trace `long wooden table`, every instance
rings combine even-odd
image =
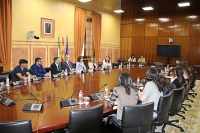
[[[8,107],[1,104],[0,107],[0,122],[6,121],[10,121],[27,119],[31,119],[33,132],[37,132],[39,133],[52,131],[57,129],[64,128],[68,126],[69,118],[69,111],[82,108],[86,108],[85,105],[80,105],[68,107],[62,107],[60,104],[60,100],[65,99],[72,95],[76,88],[80,89],[74,94],[73,98],[78,98],[79,90],[83,90],[83,96],[89,96],[89,94],[95,93],[100,87],[107,83],[109,89],[113,89],[117,84],[120,73],[125,72],[129,72],[132,76],[134,82],[139,75],[141,79],[145,77],[148,67],[139,68],[138,66],[133,68],[114,69],[107,71],[101,71],[92,73],[88,73],[58,78],[46,78],[39,82],[31,82],[25,83],[20,86],[11,86],[9,91],[0,92],[3,97],[12,97],[12,99],[16,101],[16,105],[12,105]],[[26,100],[29,99],[34,99],[30,94],[31,91],[40,101],[44,102],[42,111],[38,112],[22,111],[23,105],[26,103],[36,103],[36,100]],[[93,106],[101,103],[104,104],[104,117],[105,117],[114,112],[117,111],[112,108],[107,106],[107,100],[99,100],[97,101],[91,101],[89,106]],[[102,91],[105,89],[104,87],[98,91]]]

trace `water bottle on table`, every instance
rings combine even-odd
[[[79,95],[79,104],[83,104],[84,103],[83,100],[83,95],[82,90],[80,90]]]

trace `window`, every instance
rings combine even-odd
[[[94,46],[92,36],[92,20],[90,17],[88,20],[87,18],[86,26],[85,37],[84,44],[84,48],[83,46],[84,50],[84,55],[83,53],[84,57],[94,56]]]

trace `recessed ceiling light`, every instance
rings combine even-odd
[[[141,22],[145,20],[142,18],[137,18],[139,19],[135,19],[135,21]]]
[[[146,11],[147,10],[154,10],[154,8],[150,6],[148,7],[142,7],[142,9]]]
[[[188,2],[181,2],[183,3],[178,3],[178,6],[181,7],[190,6],[190,3]]]
[[[168,22],[169,20],[169,18],[159,18],[159,21],[164,22]]]
[[[84,2],[89,2],[93,0],[79,0],[77,1]]]
[[[121,13],[125,12],[121,9],[117,10],[114,10],[115,13]]]

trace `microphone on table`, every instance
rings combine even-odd
[[[99,94],[99,90],[107,85],[107,83],[105,84],[99,88],[97,89],[96,93],[92,94],[89,95],[89,97],[93,100],[103,99],[103,96],[100,92]]]
[[[37,104],[27,103],[25,103],[22,109],[24,111],[40,111],[42,109],[43,105],[38,103],[39,101],[42,102],[42,101],[37,98],[31,91],[30,94],[30,95],[34,97],[35,100],[37,100]]]
[[[70,97],[68,97],[66,100],[61,100],[60,103],[63,107],[74,106],[74,105],[80,104],[78,103],[78,100],[75,98],[72,99],[73,96],[74,96],[74,94],[77,92],[78,88],[76,88],[76,90],[72,94]],[[70,98],[70,99],[69,99]],[[68,99],[69,99],[69,100]]]

